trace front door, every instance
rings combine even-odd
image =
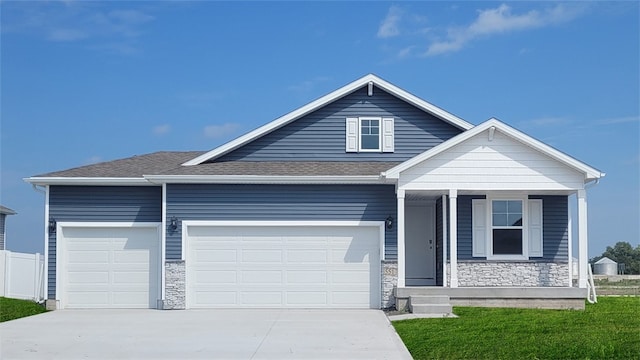
[[[424,286],[436,284],[436,251],[435,226],[435,205],[432,203],[417,203],[415,204],[407,204],[405,210],[405,284],[408,286]]]

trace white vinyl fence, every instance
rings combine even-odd
[[[25,299],[39,301],[43,300],[44,290],[44,258],[40,253],[32,254],[12,252],[7,250],[0,250],[0,296],[18,299]]]

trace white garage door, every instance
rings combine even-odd
[[[380,308],[380,226],[211,226],[193,225],[187,227],[187,300],[189,308],[244,307],[329,308]]]
[[[159,281],[159,239],[157,227],[61,227],[61,233],[57,235],[62,252],[62,268],[58,284],[63,308],[155,308],[158,297]]]

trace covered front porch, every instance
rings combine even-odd
[[[400,309],[411,305],[411,298],[421,296],[420,303],[428,302],[431,295],[436,303],[444,301],[442,296],[448,296],[452,304],[466,305],[571,308],[583,308],[588,286],[587,185],[597,181],[604,174],[496,120],[492,119],[386,172],[387,179],[396,181],[397,207],[397,265],[396,306]],[[572,258],[573,223],[576,229],[578,267],[576,287],[574,281]],[[569,199],[575,202],[576,213],[571,215]]]

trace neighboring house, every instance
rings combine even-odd
[[[6,248],[6,219],[8,215],[15,215],[16,213],[15,211],[4,206],[0,205],[0,250],[5,250]]]
[[[587,284],[587,218],[586,185],[598,181],[605,174],[493,118],[475,126],[373,75],[367,75],[329,94],[209,152],[159,152],[30,177],[25,181],[45,188],[49,228],[45,243],[48,269],[47,298],[59,308],[134,307],[172,309],[234,307],[374,308],[405,307],[412,296],[428,294],[448,295],[453,304],[471,304],[583,308]],[[570,195],[576,194],[579,265],[578,287],[572,287]]]

